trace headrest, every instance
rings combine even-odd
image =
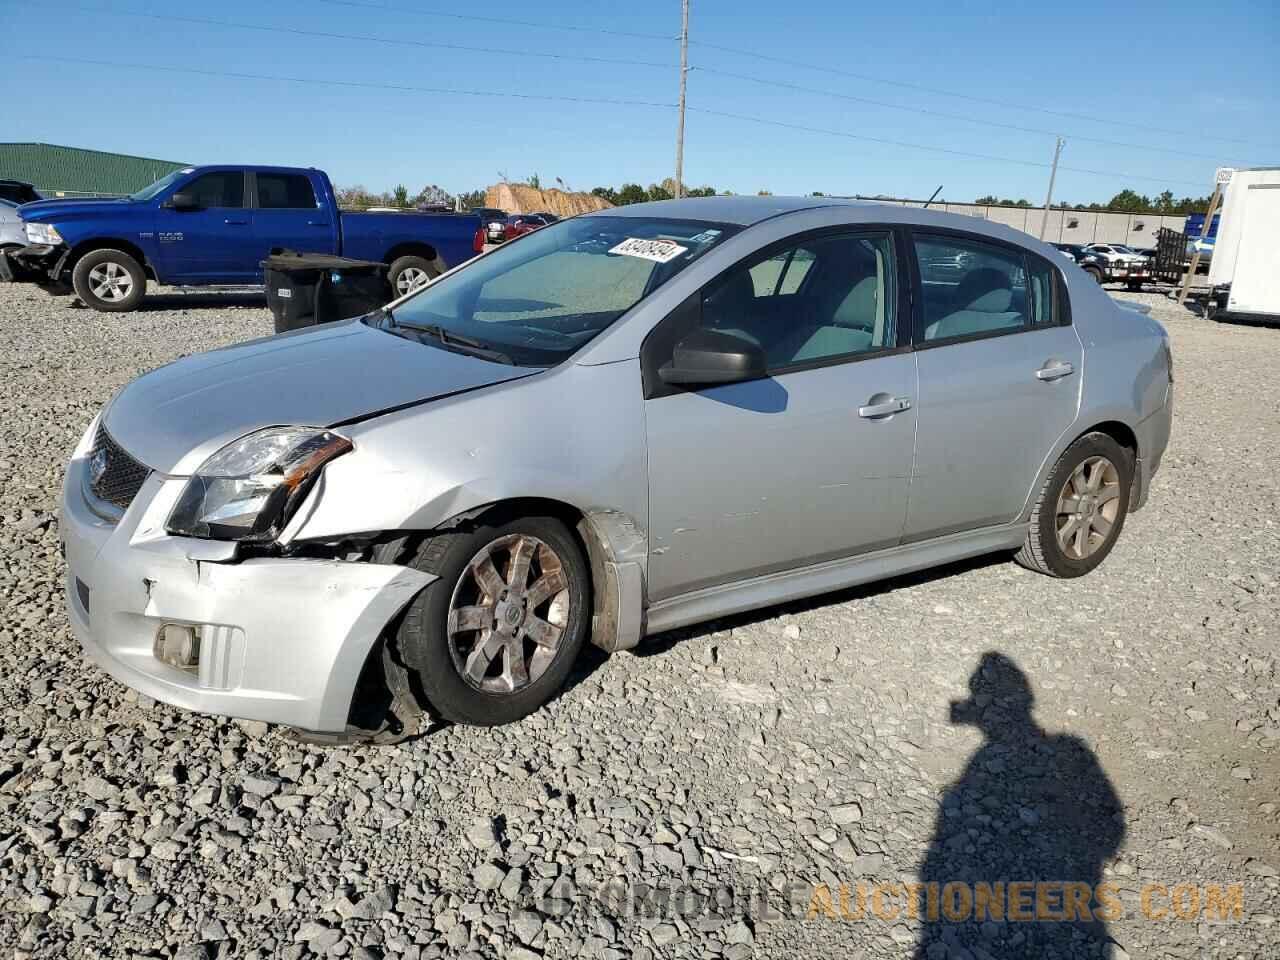
[[[1012,292],[1008,275],[993,268],[982,268],[969,273],[958,286],[956,299],[960,309],[968,309],[976,312],[997,313],[1008,312],[1012,303]]]

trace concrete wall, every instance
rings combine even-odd
[[[1152,247],[1156,245],[1156,234],[1162,227],[1182,232],[1186,217],[1071,210],[1051,210],[1044,238],[1047,242],[1078,243],[1105,242],[1122,243],[1136,247]],[[929,208],[959,214],[978,217],[1009,226],[1039,237],[1043,208],[996,206],[934,201]],[[909,200],[884,200],[883,202],[904,206],[923,207],[925,201]]]

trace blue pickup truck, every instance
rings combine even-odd
[[[480,253],[485,239],[480,219],[473,214],[340,212],[329,177],[318,169],[259,166],[214,165],[179,169],[129,197],[110,200],[49,200],[27,203],[18,208],[28,245],[1,254],[0,273],[11,280],[36,282],[54,294],[72,292],[94,310],[118,312],[134,310],[144,298],[147,282],[187,286],[262,284],[261,262],[276,247],[386,263],[393,290],[399,295]]]

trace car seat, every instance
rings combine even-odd
[[[1023,323],[1022,311],[1013,310],[1013,293],[1008,275],[994,268],[983,268],[969,272],[957,287],[954,302],[962,306],[926,327],[926,340],[934,340],[1019,326]]]

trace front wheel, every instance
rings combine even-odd
[[[142,266],[129,254],[113,249],[101,249],[89,252],[77,262],[72,273],[73,290],[88,307],[100,312],[128,312],[137,308],[145,295],[147,279]]]
[[[1092,276],[1096,283],[1100,285],[1104,283],[1104,279],[1102,271],[1095,267],[1084,267],[1085,272]]]
[[[441,274],[437,264],[423,257],[410,255],[399,257],[390,264],[388,278],[395,297],[399,298],[424,285]]]
[[[1025,543],[1014,559],[1024,567],[1056,577],[1065,578],[1082,576],[1097,567],[1112,549],[1122,529],[1127,515],[1133,472],[1132,455],[1109,436],[1102,433],[1089,433],[1077,440],[1063,453],[1044,486],[1034,509]]]
[[[587,636],[591,612],[589,571],[583,552],[572,533],[558,520],[547,517],[527,517],[429,536],[417,546],[408,564],[438,577],[411,603],[390,641],[430,708],[443,718],[460,723],[489,726],[515,722],[543,705],[562,687]]]

